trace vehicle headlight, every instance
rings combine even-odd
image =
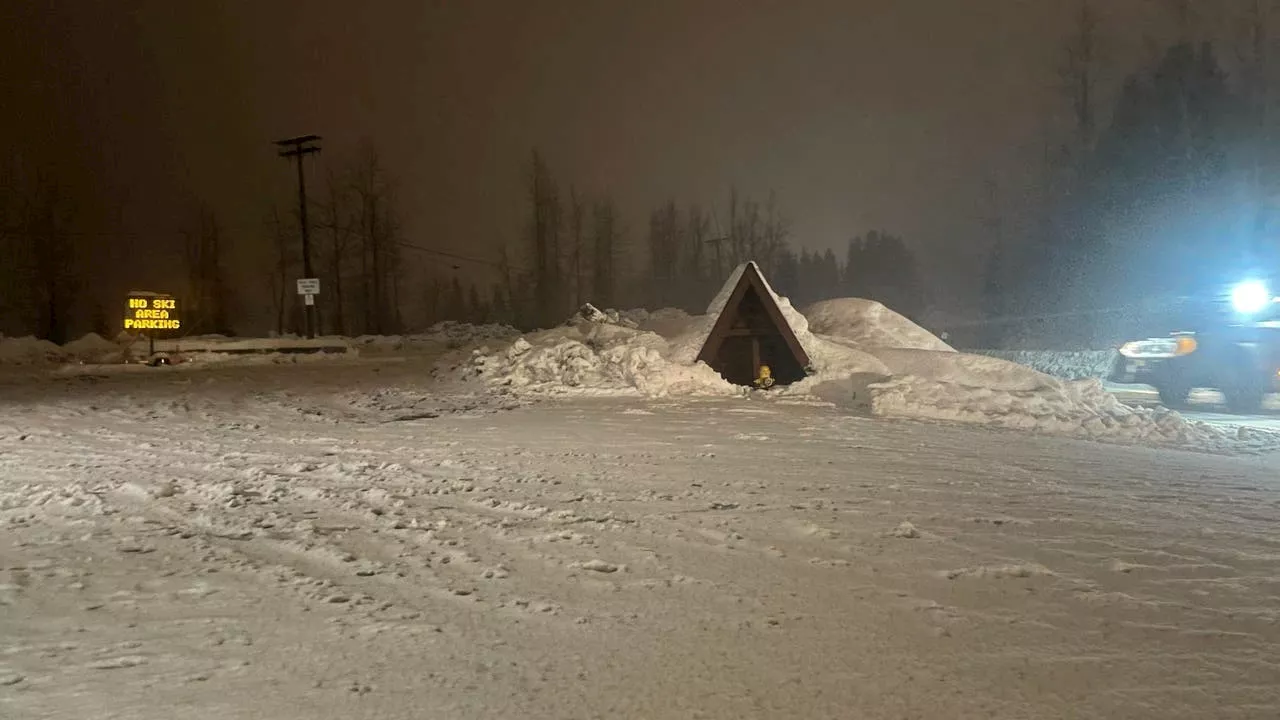
[[[1198,342],[1191,335],[1165,338],[1155,338],[1128,342],[1119,347],[1119,353],[1125,357],[1137,359],[1153,359],[1183,356],[1194,353],[1198,348]]]
[[[1234,309],[1238,312],[1245,314],[1251,314],[1259,312],[1272,302],[1273,298],[1269,289],[1265,283],[1255,280],[1240,283],[1233,288],[1231,295],[1231,301]]]
[[[1133,342],[1127,342],[1119,347],[1119,352],[1122,356],[1133,358],[1141,354],[1140,342],[1135,341]]]

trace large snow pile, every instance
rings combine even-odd
[[[1147,442],[1218,449],[1244,441],[1251,445],[1276,446],[1280,438],[1248,430],[1230,430],[1189,422],[1175,411],[1129,407],[1105,390],[1097,379],[1063,380],[1005,360],[977,355],[901,350],[879,350],[876,355],[897,372],[891,377],[873,379],[867,385],[869,406],[874,415],[959,422],[1123,442]]]
[[[0,364],[13,365],[30,365],[60,362],[65,359],[65,355],[59,346],[49,341],[29,336],[16,338],[0,337]]]
[[[657,334],[665,338],[672,339],[689,333],[693,325],[699,319],[682,310],[674,308],[664,308],[655,311],[639,310],[624,311],[620,313],[622,321],[634,323],[637,328]]]
[[[814,324],[766,286],[811,361],[811,374],[805,380],[771,394],[784,397],[813,396],[877,416],[957,422],[1119,442],[1142,442],[1210,449],[1280,447],[1280,436],[1189,422],[1175,412],[1127,407],[1105,391],[1098,379],[1068,381],[1001,358],[956,352],[936,337],[878,303],[860,300],[836,300],[814,305]],[[735,272],[701,317],[665,310],[661,314],[667,337],[643,328],[656,326],[653,313],[600,311],[588,305],[561,328],[526,335],[495,351],[483,346],[453,367],[458,372],[514,394],[637,394],[649,396],[747,394],[745,389],[729,384],[708,366],[695,360],[745,268]],[[814,326],[832,333],[815,333]]]
[[[95,333],[90,332],[77,340],[68,343],[61,348],[62,354],[72,360],[88,364],[116,364],[125,362],[129,346],[108,340]]]
[[[465,376],[479,378],[491,386],[515,393],[597,395],[639,394],[652,397],[676,395],[739,395],[743,390],[728,383],[708,366],[671,362],[668,342],[657,334],[619,323],[602,313],[591,318],[582,317],[566,326],[520,337],[503,350],[493,352],[486,347],[475,350],[457,369]]]
[[[954,350],[943,341],[910,320],[876,301],[853,298],[843,298],[822,301],[812,305],[803,312],[813,333],[840,338],[864,347],[905,348],[949,352]]]
[[[1093,378],[1099,379],[1107,376],[1118,353],[1113,349],[1108,350],[1064,351],[1000,350],[974,350],[973,353],[1008,360],[1056,377],[1072,380]]]

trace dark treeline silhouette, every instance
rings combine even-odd
[[[68,340],[77,307],[76,299],[82,286],[84,269],[74,262],[74,244],[70,225],[74,209],[57,180],[42,173],[26,176],[13,172],[13,177],[7,178],[5,195],[0,200],[0,329],[15,328],[61,344]]]
[[[535,151],[528,167],[527,185],[528,219],[519,248],[513,254],[503,250],[499,269],[500,281],[491,291],[491,300],[477,308],[468,308],[473,317],[454,317],[471,320],[483,310],[490,321],[507,323],[525,329],[558,325],[585,301],[611,308],[619,299],[619,270],[623,265],[624,243],[619,211],[611,197],[587,198],[571,187],[566,198],[541,154]]]
[[[529,219],[519,256],[528,269],[520,272],[504,261],[504,284],[500,293],[509,312],[494,312],[491,317],[526,329],[560,324],[585,301],[603,307],[677,308],[699,314],[735,267],[751,259],[758,263],[776,290],[800,307],[824,299],[851,296],[880,300],[913,317],[924,310],[923,291],[915,258],[902,239],[876,231],[850,241],[843,261],[831,250],[821,253],[792,249],[788,225],[772,195],[764,203],[730,191],[723,219],[696,203],[682,206],[673,200],[650,212],[646,241],[633,248],[626,239],[616,206],[610,198],[585,199],[572,188],[566,201],[541,154],[534,152],[528,182]],[[618,268],[639,267],[634,273],[620,273]]]

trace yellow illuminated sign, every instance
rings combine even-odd
[[[175,331],[181,328],[178,305],[176,299],[168,296],[142,295],[133,295],[128,298],[123,326],[126,331]]]

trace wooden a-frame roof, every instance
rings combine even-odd
[[[717,318],[696,360],[711,364],[723,343],[730,335],[739,312],[739,308],[749,289],[753,289],[764,307],[765,312],[778,334],[783,340],[801,368],[808,367],[811,363],[810,359],[778,305],[775,296],[769,288],[755,262],[747,262],[733,290]]]

